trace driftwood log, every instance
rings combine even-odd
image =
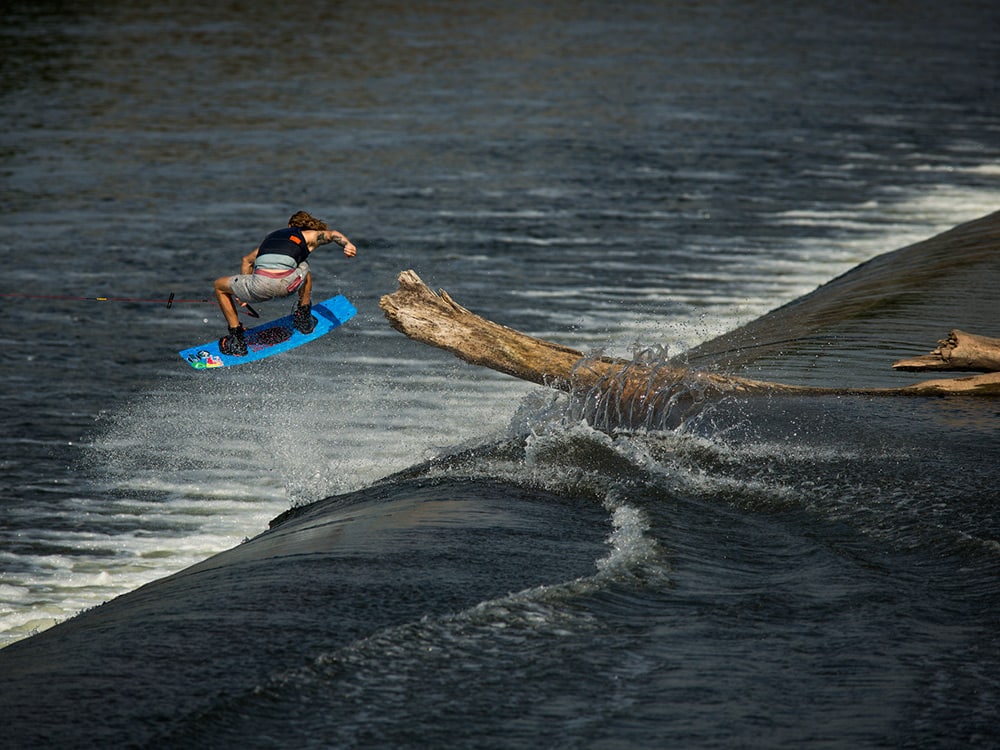
[[[663,383],[692,380],[706,389],[722,392],[773,392],[774,388],[795,390],[799,388],[743,378],[662,366],[644,365],[617,358],[592,356],[566,346],[534,337],[478,316],[458,304],[443,289],[437,295],[410,269],[399,274],[399,290],[380,299],[380,306],[392,327],[414,340],[446,350],[468,363],[486,367],[531,382],[567,391],[588,391],[605,381],[619,380],[627,370],[648,386],[651,376]]]
[[[1000,372],[1000,339],[985,337],[957,330],[951,330],[948,337],[938,342],[938,346],[930,354],[910,359],[899,360],[892,365],[894,369],[909,371],[934,371],[947,370],[973,372]]]
[[[708,399],[725,395],[778,394],[965,395],[1000,396],[1000,371],[978,376],[927,381],[900,388],[874,389],[813,388],[757,380],[668,366],[662,363],[651,364],[601,356],[589,356],[575,349],[534,337],[478,316],[458,304],[443,289],[437,295],[411,270],[400,273],[398,291],[381,297],[380,306],[392,327],[416,341],[446,350],[468,363],[486,367],[531,382],[574,393],[591,394],[612,404],[616,413],[638,415],[675,405],[679,393],[686,401]]]

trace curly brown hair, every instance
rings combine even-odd
[[[298,211],[289,218],[288,226],[308,230],[325,231],[329,229],[328,225],[323,221],[316,218],[304,211]]]

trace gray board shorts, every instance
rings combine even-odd
[[[285,271],[262,269],[257,270],[252,274],[242,274],[231,277],[230,282],[230,287],[234,295],[243,302],[263,302],[276,298],[288,296],[300,287],[310,270],[308,262],[304,261],[295,268]],[[272,274],[285,274],[280,276],[276,276]]]

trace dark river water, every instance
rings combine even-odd
[[[8,2],[0,13],[0,246],[5,282],[0,293],[0,414],[0,716],[17,747],[942,747],[997,747],[1000,676],[1000,413],[992,402],[841,397],[722,400],[677,423],[634,430],[582,420],[582,405],[410,341],[389,327],[377,305],[406,268],[488,319],[589,352],[674,356],[775,309],[877,255],[921,240],[1000,208],[1000,11],[995,3],[539,2],[138,3]],[[299,208],[326,219],[359,246],[354,260],[323,247],[312,259],[317,299],[344,293],[360,311],[356,319],[315,343],[264,362],[218,372],[192,372],[176,352],[226,332],[210,286]],[[887,366],[896,356],[922,354],[953,326],[1000,337],[994,310],[974,293],[1000,283],[979,273],[957,320],[899,318],[862,358],[837,336],[824,349],[874,387],[914,382]],[[823,385],[828,373],[793,346],[753,375]],[[291,507],[298,512],[267,535],[268,522]],[[259,308],[266,318],[289,312],[276,302]]]

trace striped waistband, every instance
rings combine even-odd
[[[269,269],[264,269],[258,268],[253,271],[253,275],[261,275],[270,278],[284,278],[293,274],[297,269],[292,269],[281,271]]]

